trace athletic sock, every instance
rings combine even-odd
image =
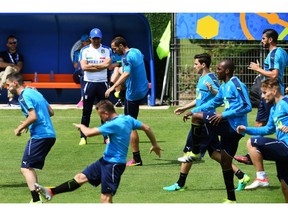
[[[222,171],[223,173],[224,180],[226,188],[227,194],[227,196],[228,200],[235,201],[236,201],[236,198],[234,188],[233,176],[234,174],[232,169],[228,169],[230,170],[224,170]]]
[[[186,183],[186,179],[188,174],[185,174],[180,172],[180,174],[179,178],[177,182],[179,186],[180,187],[184,187],[185,183]]]
[[[192,152],[195,154],[199,154],[200,152],[200,142],[202,131],[202,125],[193,124],[192,122],[191,126],[192,134]]]
[[[192,142],[193,144],[192,135],[192,126],[191,128],[188,135],[186,139],[186,143],[184,147],[183,152],[185,153],[189,151],[192,151]]]
[[[70,180],[54,188],[51,188],[51,193],[52,191],[53,195],[65,192],[68,192],[73,191],[77,189],[81,186],[75,179],[71,179],[73,180]]]
[[[238,169],[235,174],[235,177],[236,175],[239,180],[243,178],[244,177],[244,173],[239,169]]]
[[[136,163],[142,163],[140,152],[141,151],[136,151],[138,152],[133,152],[133,159],[134,159]]]
[[[258,171],[260,172],[256,172],[256,175],[258,179],[264,180],[267,176],[265,171]]]
[[[33,202],[37,202],[40,201],[39,192],[38,192],[35,190],[29,192],[31,192]]]

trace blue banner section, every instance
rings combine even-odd
[[[176,13],[176,37],[179,39],[207,39],[230,40],[262,40],[262,34],[264,29],[271,28],[275,29],[279,35],[279,40],[288,40],[288,13]]]

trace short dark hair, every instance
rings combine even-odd
[[[12,72],[14,73],[9,73],[11,74],[7,75],[6,79],[12,81],[12,82],[16,80],[19,84],[20,85],[24,85],[24,83],[23,78],[21,74],[17,72]]]
[[[263,35],[264,33],[268,38],[272,38],[275,43],[277,43],[278,38],[278,34],[276,30],[272,29],[266,29],[263,31]]]
[[[198,60],[201,64],[205,63],[207,68],[210,68],[211,60],[211,56],[207,53],[203,53],[201,54],[196,54],[194,57],[194,59],[198,59]]]
[[[8,41],[10,38],[13,38],[17,40],[16,36],[12,34],[8,36],[6,40]]]
[[[223,59],[225,60],[221,61],[225,63],[225,69],[229,69],[230,73],[230,75],[233,75],[235,69],[235,65],[233,61],[229,59]]]
[[[102,100],[98,102],[95,107],[97,111],[105,112],[114,113],[115,113],[115,109],[114,106],[111,101],[107,100]]]
[[[125,37],[121,34],[118,34],[114,35],[113,39],[117,37],[121,37],[125,39]]]
[[[121,43],[124,47],[127,47],[128,46],[126,40],[122,37],[115,37],[111,42],[111,44],[114,43],[116,47],[119,47]]]

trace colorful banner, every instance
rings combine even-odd
[[[264,29],[271,28],[275,29],[279,35],[279,40],[288,40],[288,13],[176,13],[176,37],[179,39],[206,39],[229,40],[262,40],[262,34]]]

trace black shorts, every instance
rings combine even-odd
[[[137,119],[139,112],[139,107],[141,103],[144,99],[145,97],[141,99],[136,101],[131,101],[125,100],[124,105],[124,113],[125,115],[129,115],[136,119]]]
[[[205,124],[204,127],[202,127],[201,139],[200,144],[200,149],[201,157],[205,157],[204,156],[207,150],[210,156],[211,156],[214,151],[220,151],[220,142],[218,137],[219,136],[215,134],[211,136],[209,133],[207,128]],[[189,143],[193,142],[192,139],[192,128],[190,128],[190,130],[186,140],[186,144],[183,150],[184,153],[191,151],[191,149],[187,148],[189,145]],[[193,147],[192,147],[192,151],[193,151]]]
[[[276,162],[277,176],[279,180],[282,179],[288,184],[288,146],[285,142],[272,138],[258,136],[260,137],[252,137],[251,140],[251,145],[254,147],[261,153],[264,160],[274,161]]]
[[[270,112],[270,110],[273,105],[274,104],[266,103],[266,102],[262,97],[259,103],[256,119],[257,122],[267,122],[269,118]]]
[[[209,121],[208,118],[216,114],[213,112],[204,112],[203,115],[203,119],[208,129],[210,139],[212,139],[215,135],[220,136],[220,150],[224,150],[230,157],[234,157],[237,151],[238,147],[239,140],[244,136],[242,135],[237,133],[230,125],[227,119],[223,119],[217,126],[213,126]]]

